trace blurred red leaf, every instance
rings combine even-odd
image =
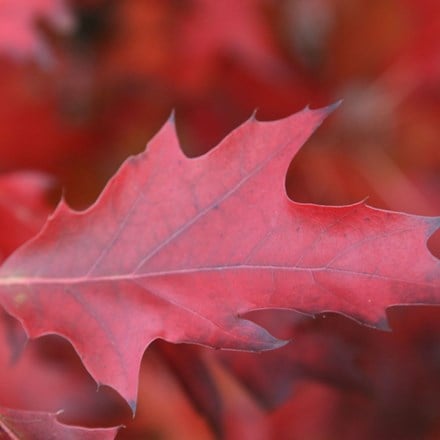
[[[177,51],[181,67],[178,80],[191,89],[203,87],[206,82],[213,76],[212,71],[218,70],[218,62],[226,59],[245,64],[246,68],[261,75],[276,78],[285,73],[286,66],[283,62],[264,14],[264,2],[260,0],[244,0],[239,2],[232,0],[228,0],[221,2],[215,2],[208,0],[196,0],[189,3],[188,10],[184,14],[180,30],[180,37],[177,41]]]
[[[0,4],[0,52],[7,52],[17,58],[23,58],[31,56],[45,58],[47,54],[37,24],[38,20],[45,20],[58,30],[66,32],[73,28],[73,18],[68,9],[65,0],[3,0]]]
[[[2,121],[0,128],[0,171],[13,171],[26,169],[41,170],[52,173],[56,172],[64,178],[67,166],[66,161],[70,166],[76,162],[81,154],[90,156],[90,147],[94,142],[90,128],[83,119],[79,120],[69,106],[74,107],[74,102],[66,97],[60,80],[56,72],[43,72],[35,67],[16,65],[5,62],[0,64],[2,73],[0,77],[0,93],[2,100],[0,104],[0,117]],[[77,100],[80,93],[76,92]]]
[[[27,439],[44,440],[51,438],[57,438],[69,440],[111,440],[115,438],[118,428],[95,428],[91,429],[64,425],[57,420],[57,414],[41,412],[36,412],[19,410],[0,407],[0,439],[5,440],[23,440]]]
[[[41,228],[44,224],[51,210],[51,206],[48,202],[46,194],[50,184],[50,179],[45,175],[34,172],[17,172],[1,175],[0,176],[0,259],[3,260],[19,246],[34,236]]]
[[[108,50],[107,69],[145,79],[152,75],[167,83],[169,87],[187,96],[206,92],[225,64],[243,65],[249,70],[272,80],[282,78],[287,72],[287,66],[277,46],[265,13],[265,8],[270,2],[259,0],[245,0],[238,2],[231,0],[226,0],[220,3],[207,0],[199,0],[178,2],[150,0],[143,2],[129,0],[116,4],[116,12],[120,25],[116,32],[116,40],[110,43]]]

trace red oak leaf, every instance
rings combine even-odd
[[[18,410],[0,407],[0,440],[23,440],[27,439],[40,440],[53,439],[80,440],[111,440],[115,438],[118,428],[107,428],[93,429],[70,426],[61,423],[56,419],[57,414],[49,413]]]
[[[258,325],[240,316],[254,309],[274,308],[296,309],[309,313],[332,310],[373,325],[384,324],[384,308],[397,303],[431,303],[440,301],[440,264],[426,248],[426,239],[440,223],[439,219],[400,214],[371,208],[362,203],[340,208],[301,204],[290,201],[285,192],[285,174],[291,159],[332,109],[312,110],[307,109],[281,121],[261,123],[252,118],[226,137],[218,147],[201,157],[189,159],[181,152],[172,121],[168,122],[151,142],[146,152],[128,160],[110,182],[96,203],[85,212],[75,212],[62,202],[39,235],[12,255],[0,269],[0,299],[7,311],[20,320],[31,337],[56,332],[71,341],[88,370],[97,382],[113,386],[134,408],[140,360],[147,345],[159,338],[174,342],[195,343],[212,347],[258,351],[274,348],[284,344]]]

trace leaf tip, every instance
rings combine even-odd
[[[315,122],[315,128],[321,125],[322,122],[341,105],[342,99],[338,101],[325,107],[315,109],[311,109],[308,104],[300,113],[309,113],[309,115]]]
[[[428,234],[430,236],[440,228],[440,216],[436,216],[438,217],[428,217],[428,221],[429,225]]]
[[[267,338],[264,342],[258,349],[258,351],[262,352],[263,351],[269,351],[281,348],[286,345],[293,341],[289,339],[287,340],[279,339],[269,334],[269,338]]]
[[[174,126],[175,124],[175,113],[176,113],[175,109],[172,109],[172,110],[169,117],[168,118],[167,122],[172,125]]]
[[[66,200],[64,190],[59,201],[55,209],[51,215],[49,215],[48,220],[52,220],[56,217],[74,212],[74,211],[69,205]]]
[[[343,99],[340,99],[334,103],[329,105],[323,109],[327,114],[328,115],[335,111],[343,102]]]
[[[132,418],[134,419],[135,417],[137,408],[137,404],[136,400],[132,399],[130,400],[127,401],[127,402],[131,410],[132,414]]]
[[[249,122],[253,122],[257,121],[257,116],[256,118],[257,113],[259,110],[258,106],[257,108],[255,108],[248,120]]]
[[[286,345],[287,345],[293,341],[290,339],[286,340],[278,339],[274,343],[273,349],[276,349],[284,347]]]
[[[386,332],[391,332],[392,330],[392,328],[389,321],[387,313],[386,312],[385,316],[381,317],[376,323],[374,327],[378,329],[379,330]]]

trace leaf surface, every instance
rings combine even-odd
[[[273,122],[261,122],[251,119],[233,132],[216,148],[205,155],[194,159],[185,157],[179,146],[173,122],[169,121],[150,143],[145,153],[127,160],[92,207],[83,212],[75,212],[62,202],[41,233],[7,260],[0,270],[0,299],[7,311],[21,320],[31,337],[56,332],[71,341],[92,376],[100,383],[114,387],[134,409],[140,361],[146,346],[158,337],[173,342],[195,343],[212,347],[257,351],[275,348],[284,344],[259,326],[241,317],[248,311],[267,308],[295,309],[309,313],[333,310],[372,325],[384,324],[386,306],[402,303],[435,303],[439,301],[439,263],[426,248],[427,237],[438,227],[439,219],[407,215],[370,208],[363,203],[342,207],[329,207],[294,203],[285,193],[285,173],[293,156],[332,109],[305,110],[285,119]]]

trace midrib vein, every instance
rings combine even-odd
[[[239,264],[235,265],[227,265],[174,270],[143,273],[144,274],[134,273],[96,276],[90,277],[41,277],[29,277],[25,278],[15,277],[6,277],[0,278],[0,286],[28,285],[65,285],[84,284],[126,281],[131,281],[144,280],[149,278],[170,277],[182,275],[196,275],[200,273],[230,271],[269,271],[273,272],[280,271],[289,272],[338,273],[366,278],[365,277],[388,281],[425,286],[438,287],[440,283],[436,281],[432,282],[412,281],[390,276],[353,270],[328,267],[301,267],[285,266],[263,265],[250,265]]]

